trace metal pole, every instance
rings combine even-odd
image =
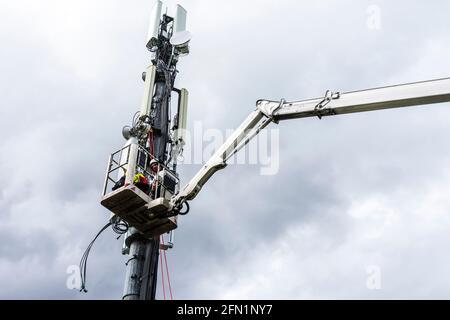
[[[133,228],[127,240],[130,240],[129,250],[130,259],[126,263],[126,275],[123,295],[122,300],[140,300],[141,292],[141,284],[144,273],[145,256],[148,239],[141,236],[139,232]],[[135,239],[131,241],[133,237]]]
[[[146,250],[145,254],[146,260],[144,264],[144,273],[142,277],[141,288],[140,296],[141,300],[155,300],[157,284],[158,261],[159,255],[159,249],[160,241],[158,236],[154,238],[149,240],[146,246]]]
[[[123,299],[155,300],[156,290],[160,237],[150,238],[146,238],[136,230],[134,228],[129,234],[125,241],[130,249],[130,254],[133,257],[128,261],[127,268]],[[166,82],[158,82],[155,84],[156,90],[155,95],[152,100],[156,115],[152,123],[152,127],[155,132],[154,140],[155,150],[154,156],[161,163],[165,164],[167,160],[167,145],[169,142],[169,119],[170,93],[172,88],[167,88]]]
[[[172,142],[170,138],[170,122],[171,114],[170,109],[171,95],[177,71],[176,64],[181,51],[188,53],[187,47],[178,47],[179,52],[175,50],[176,43],[171,43],[170,40],[173,34],[173,27],[174,18],[163,14],[161,19],[162,2],[158,0],[152,11],[152,17],[147,44],[147,48],[151,49],[153,57],[151,66],[147,68],[143,79],[145,83],[144,96],[142,102],[139,119],[151,128],[153,136],[154,157],[162,164],[168,166],[170,161],[168,154],[168,147]],[[123,295],[123,300],[155,300],[156,290],[160,240],[159,236],[148,238],[135,229],[131,227],[125,239],[125,244],[131,256],[127,263],[126,276]],[[177,9],[176,31],[184,31],[187,12],[178,4]],[[140,145],[145,147],[147,141],[141,141]],[[177,45],[186,46],[186,42]]]
[[[129,254],[130,258],[126,263],[126,275],[122,300],[154,300],[156,295],[156,290],[159,250],[159,238],[146,238],[134,228],[132,228],[126,240],[129,246]]]

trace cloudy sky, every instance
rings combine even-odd
[[[167,253],[174,298],[196,299],[209,298],[326,299],[349,298],[449,298],[450,192],[450,103],[317,119],[293,120],[269,127],[279,130],[279,169],[277,175],[261,175],[259,165],[232,165],[215,175],[191,205],[191,214],[181,218],[175,237],[175,248]],[[152,1],[71,0],[63,1],[0,0],[0,121],[2,137],[0,146],[0,299],[121,299],[127,257],[120,254],[122,242],[108,229],[93,246],[88,267],[88,295],[66,288],[67,268],[77,263],[94,234],[105,224],[110,213],[99,204],[107,155],[124,144],[120,131],[139,107],[143,88],[141,73],[150,60],[144,44]],[[191,54],[180,62],[177,86],[190,89],[189,127],[200,122],[204,129],[231,129],[237,127],[260,98],[297,100],[322,96],[327,89],[346,91],[450,76],[448,16],[449,1],[257,1],[181,1],[189,13],[187,26],[193,35]],[[193,175],[199,166],[186,164],[180,169],[183,182]],[[376,287],[370,285],[374,270],[379,277]]]

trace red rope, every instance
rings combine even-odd
[[[166,251],[164,249],[164,256],[166,267],[166,271],[168,283],[170,296],[170,300],[173,300],[172,289],[171,290],[170,278],[168,268],[166,255]]]
[[[154,155],[154,141],[153,130],[150,130],[148,134],[149,150],[149,151],[152,156]]]
[[[154,150],[155,152],[154,147],[154,133],[152,129],[151,134],[151,153],[154,157]]]
[[[164,250],[164,256],[166,271],[167,278],[169,290],[170,296],[170,300],[173,300],[172,290],[171,288],[170,277],[168,267],[167,259],[166,254],[166,250]],[[164,238],[162,234],[161,236],[161,240],[163,245],[164,245]]]
[[[161,273],[162,284],[164,300],[166,300],[166,294],[165,290],[164,271],[162,261],[161,249],[159,250],[160,252],[160,257]]]

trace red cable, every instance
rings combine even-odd
[[[172,289],[171,290],[170,278],[168,268],[166,255],[166,251],[164,251],[164,256],[166,267],[166,271],[168,283],[170,296],[170,300],[173,300]]]
[[[153,131],[150,132],[151,146],[151,153],[153,157],[154,155],[154,138]]]
[[[149,150],[151,155],[153,156],[154,150],[154,145],[153,132],[151,129],[148,134]]]
[[[167,278],[169,289],[170,296],[170,300],[173,300],[172,289],[171,290],[170,277],[168,267],[167,259],[166,254],[166,250],[164,250],[164,256],[166,271]],[[161,240],[164,247],[164,240],[163,235],[161,235]]]
[[[161,249],[159,250],[160,252],[160,258],[161,272],[162,284],[164,300],[166,300],[166,296],[164,280],[164,273],[162,261]]]

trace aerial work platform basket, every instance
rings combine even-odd
[[[170,231],[177,227],[177,217],[168,215],[170,207],[170,199],[177,190],[179,181],[177,176],[166,167],[158,163],[158,170],[154,173],[149,167],[149,163],[153,156],[140,146],[135,144],[130,144],[110,155],[109,161],[105,179],[101,204],[115,215],[142,233],[146,236],[157,236]],[[154,190],[148,194],[135,185],[132,178],[138,172],[153,181]],[[109,192],[111,185],[116,186],[121,177],[124,181],[123,185],[116,189]]]
[[[156,236],[171,231],[177,227],[177,222],[176,217],[166,217],[169,206],[169,201],[164,198],[158,198],[154,201],[146,194],[134,185],[128,185],[120,188],[102,197],[101,204],[130,225],[134,227],[145,235],[150,236]]]

